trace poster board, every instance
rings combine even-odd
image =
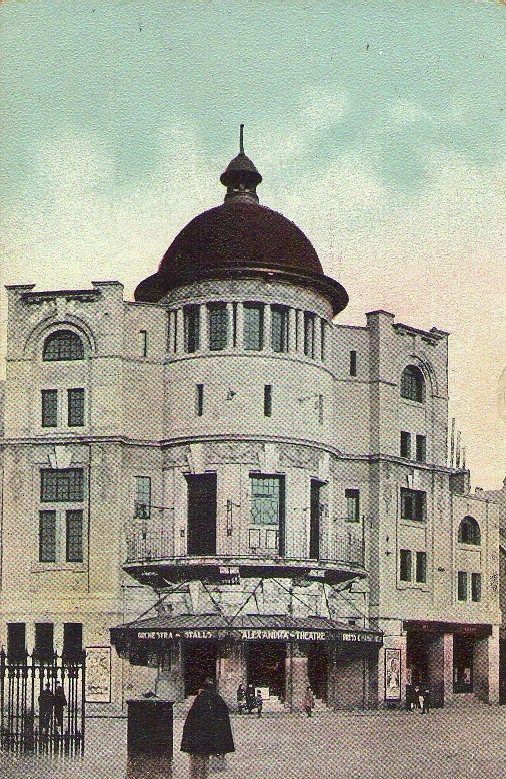
[[[385,701],[400,701],[401,697],[401,649],[393,648],[385,648]]]
[[[86,669],[85,694],[87,703],[111,703],[111,646],[91,646],[86,648]]]

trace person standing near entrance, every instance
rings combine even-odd
[[[306,691],[304,696],[303,707],[306,713],[307,717],[312,717],[312,710],[314,706],[314,697],[310,686],[307,686]]]
[[[256,693],[255,686],[251,683],[249,683],[246,688],[246,707],[249,714],[251,714],[253,710],[256,706]]]
[[[244,709],[246,709],[246,692],[244,687],[242,683],[240,683],[237,692],[237,698],[238,714],[242,714]]]
[[[65,706],[67,706],[67,702],[65,694],[63,688],[61,684],[56,686],[54,699],[54,703],[55,725],[61,735],[63,732],[63,711]]]
[[[38,698],[39,708],[39,725],[40,735],[47,735],[49,731],[52,718],[54,702],[54,696],[49,684],[48,682],[45,687],[41,692]]]
[[[189,711],[184,724],[181,745],[181,751],[188,753],[190,757],[190,779],[206,779],[208,775],[210,756],[222,756],[235,751],[228,708],[222,697],[216,692],[214,682],[210,679],[206,679],[202,689],[196,697]],[[224,766],[224,759],[220,759],[221,765]]]

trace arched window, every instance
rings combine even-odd
[[[43,361],[50,361],[79,360],[84,359],[84,349],[82,340],[75,332],[68,330],[60,330],[53,333],[46,338],[43,349]]]
[[[419,402],[423,402],[425,398],[425,381],[421,370],[416,366],[412,365],[408,365],[401,374],[401,397]]]
[[[461,521],[458,532],[458,541],[461,543],[479,545],[481,542],[481,536],[479,524],[472,516],[467,516]]]

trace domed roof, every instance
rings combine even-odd
[[[260,275],[291,282],[318,290],[331,300],[334,314],[343,309],[348,301],[347,293],[339,283],[325,276],[317,254],[310,241],[296,225],[281,214],[259,204],[255,188],[263,179],[249,158],[244,154],[241,142],[241,152],[230,162],[220,180],[228,188],[224,204],[199,214],[182,229],[164,254],[157,273],[141,282],[135,292],[135,300],[157,302],[171,290],[181,285],[205,279],[252,277]]]

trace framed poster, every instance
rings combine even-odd
[[[111,648],[107,646],[92,646],[86,648],[86,670],[85,693],[87,703],[111,703]]]
[[[385,648],[385,701],[399,701],[401,698],[401,649],[391,648]]]

